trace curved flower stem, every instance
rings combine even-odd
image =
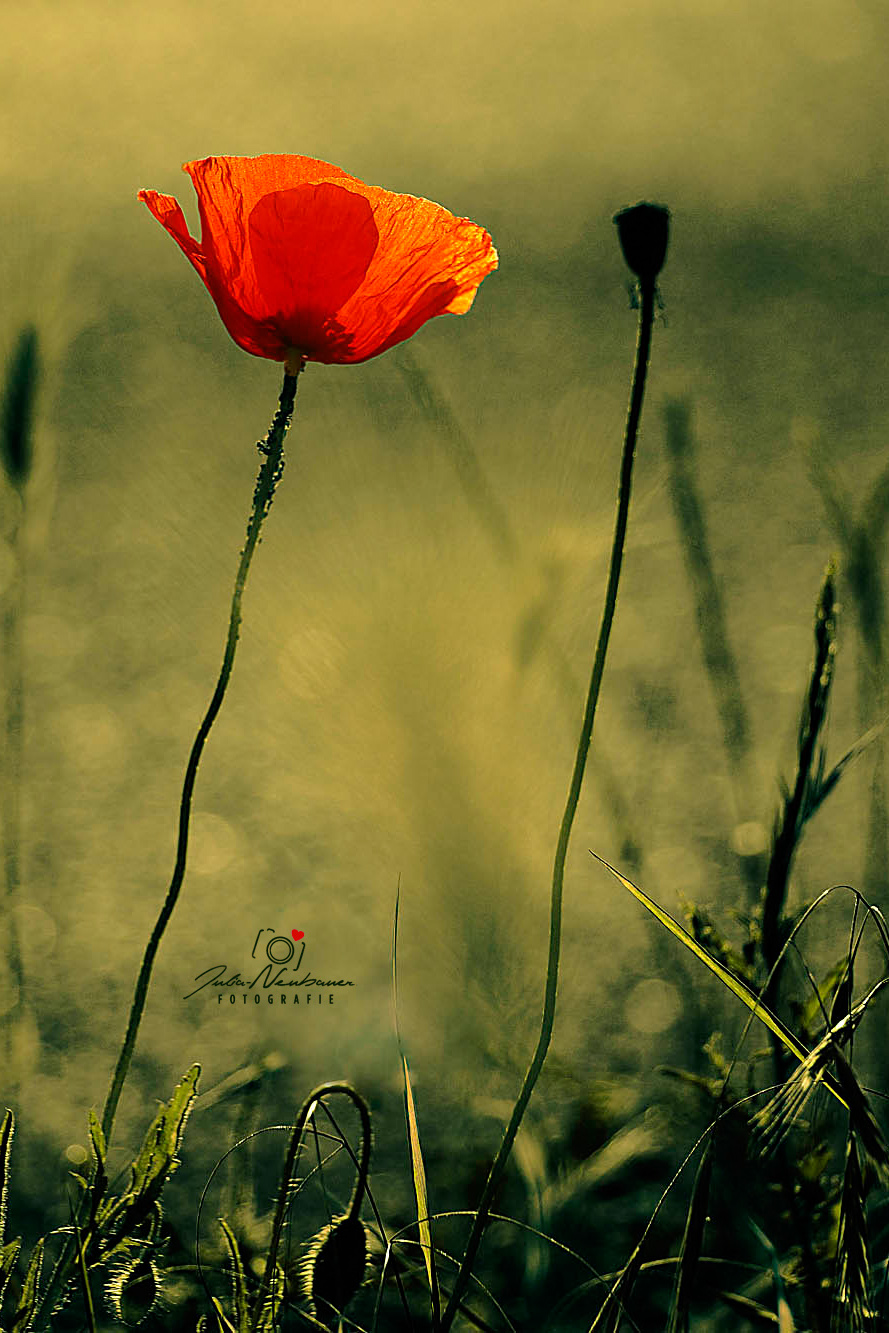
[[[371,1147],[371,1130],[370,1111],[363,1097],[349,1084],[342,1082],[330,1082],[319,1086],[311,1092],[302,1105],[295,1121],[282,1174],[269,1249],[266,1257],[261,1284],[250,1327],[252,1332],[258,1328],[269,1302],[273,1299],[274,1279],[278,1253],[288,1210],[293,1197],[293,1175],[297,1157],[306,1125],[316,1106],[326,1096],[336,1093],[348,1096],[360,1115],[362,1139],[358,1174],[347,1212],[349,1219],[357,1217],[366,1189]]]
[[[635,365],[621,465],[616,517],[607,587],[589,688],[568,797],[559,832],[552,877],[549,949],[543,1011],[537,1046],[487,1180],[457,1277],[441,1321],[441,1333],[448,1333],[466,1291],[496,1191],[531,1096],[543,1066],[552,1035],[556,1005],[561,936],[561,917],[564,871],[572,827],[580,795],[616,604],[630,501],[633,462],[648,365],[655,303],[655,284],[653,279],[641,282],[641,304]]]
[[[256,483],[246,539],[241,555],[232,597],[228,631],[222,665],[215,689],[194,741],[187,764],[180,803],[178,839],[175,864],[169,889],[145,951],[137,980],[126,1032],[103,1112],[102,1125],[105,1141],[109,1144],[120,1095],[129,1069],[146,1000],[153,964],[164,932],[177,902],[185,872],[192,799],[199,765],[206,740],[222,704],[232,671],[241,622],[241,601],[252,557],[284,466],[283,444],[293,413],[298,375],[303,367],[298,365],[294,374],[286,371],[277,409],[266,438],[256,445],[263,457]]]

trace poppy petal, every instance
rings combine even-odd
[[[198,243],[190,235],[181,207],[176,199],[170,196],[159,194],[156,190],[144,189],[139,191],[138,198],[145,203],[155,217],[179,245],[183,252],[193,265],[203,280],[206,281],[206,264],[204,256]]]
[[[361,288],[339,314],[345,326],[357,329],[349,361],[359,361],[374,356],[411,336],[428,319],[444,313],[462,313],[469,309],[482,279],[497,267],[498,257],[488,233],[467,219],[457,218],[428,200],[374,190],[374,215],[381,235],[376,257]]]
[[[197,192],[201,226],[200,244],[190,236],[177,201],[147,190],[139,195],[184,251],[204,281],[232,338],[254,355],[284,361],[295,348],[310,359],[331,363],[364,361],[412,335],[425,321],[442,313],[466,313],[483,278],[497,266],[497,253],[486,230],[430,201],[369,186],[336,167],[312,158],[279,154],[249,158],[211,157],[184,164]]]
[[[347,175],[341,169],[315,159],[290,155],[263,155],[255,157],[210,157],[184,164],[183,169],[191,178],[197,195],[202,228],[201,242],[208,254],[212,254],[222,272],[230,273],[239,271],[246,244],[249,218],[256,205],[265,197],[301,184],[313,184]]]
[[[368,199],[328,181],[279,191],[262,197],[250,214],[248,234],[254,288],[244,294],[244,308],[265,312],[294,345],[311,355],[322,338],[325,325],[361,285],[377,249],[379,235]]]

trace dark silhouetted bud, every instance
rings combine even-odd
[[[666,257],[669,233],[669,210],[663,205],[642,202],[617,212],[614,218],[626,264],[642,283],[653,283],[660,272]]]
[[[111,1275],[106,1288],[106,1296],[114,1316],[129,1327],[135,1327],[142,1323],[157,1305],[160,1289],[160,1274],[157,1266],[148,1254],[144,1254],[123,1264]]]
[[[6,471],[12,483],[20,490],[27,480],[30,471],[32,448],[31,442],[33,409],[38,373],[38,346],[36,329],[27,326],[20,335],[16,346],[9,360],[0,421],[0,446]]]
[[[364,1224],[356,1217],[344,1216],[321,1230],[312,1242],[303,1269],[303,1283],[305,1294],[311,1299],[319,1317],[328,1320],[335,1314],[340,1313],[354,1296],[364,1280],[367,1266],[367,1245]]]

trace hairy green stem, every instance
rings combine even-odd
[[[361,1096],[351,1085],[341,1082],[331,1082],[319,1086],[306,1098],[297,1116],[291,1136],[282,1174],[269,1248],[264,1267],[262,1281],[255,1305],[251,1329],[256,1330],[274,1290],[274,1277],[278,1253],[288,1210],[293,1196],[295,1164],[307,1123],[315,1107],[326,1096],[337,1093],[347,1096],[359,1112],[362,1135],[358,1174],[347,1212],[349,1219],[357,1218],[365,1193],[370,1162],[371,1140],[370,1108]]]
[[[121,1092],[128,1073],[148,992],[153,965],[163,935],[177,902],[185,873],[192,800],[199,764],[207,738],[222,704],[232,671],[241,623],[241,602],[252,557],[284,466],[283,444],[293,412],[299,369],[296,374],[285,373],[278,407],[266,438],[257,445],[263,457],[254,492],[252,509],[232,595],[229,623],[222,665],[213,695],[195,738],[187,764],[180,803],[178,837],[175,864],[169,889],[145,951],[137,980],[125,1035],[103,1112],[102,1127],[107,1145],[110,1139]]]
[[[473,1267],[497,1189],[549,1047],[555,1017],[561,937],[561,919],[564,872],[572,826],[579,801],[617,599],[630,502],[633,463],[648,366],[655,305],[655,283],[653,278],[641,282],[641,301],[635,366],[622,456],[615,525],[607,587],[590,683],[567,801],[559,832],[552,877],[549,948],[542,1018],[537,1045],[483,1191],[461,1265],[442,1318],[441,1333],[448,1333],[469,1283]]]

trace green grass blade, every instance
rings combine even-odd
[[[712,1173],[712,1138],[705,1146],[697,1169],[677,1266],[672,1304],[667,1333],[689,1333],[689,1312],[696,1271],[702,1251],[709,1204]]]
[[[440,1320],[440,1298],[423,1157],[415,1104],[407,1060],[402,1043],[398,1021],[397,964],[397,939],[400,884],[396,891],[396,899],[393,932],[393,1000],[396,1037],[402,1064],[405,1108],[411,1164],[412,1179],[417,1210],[419,1238],[430,1288],[433,1331],[438,1329]]]
[[[778,1333],[795,1333],[795,1327],[790,1306],[786,1298],[784,1284],[781,1274],[777,1253],[771,1241],[759,1227],[751,1220],[750,1225],[761,1244],[766,1248],[770,1256],[776,1300]]]
[[[762,1001],[748,986],[726,967],[711,956],[674,918],[606,861],[591,850],[590,854],[598,861],[678,940],[696,957],[780,1040],[789,1052],[802,1062],[809,1053],[790,1030]],[[847,1111],[848,1107],[840,1093],[825,1080],[824,1084]]]
[[[401,1055],[404,1084],[405,1108],[408,1128],[413,1185],[418,1215],[418,1231],[431,1292],[434,1313],[432,1326],[437,1327],[439,1315],[439,1296],[426,1184],[426,1178],[412,1088],[407,1061],[402,1051]]]

